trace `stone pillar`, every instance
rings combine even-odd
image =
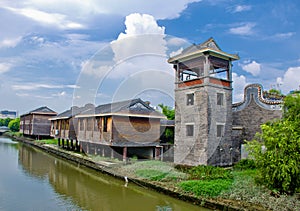
[[[105,155],[105,148],[106,147],[102,146],[102,157],[106,156]]]
[[[127,159],[127,147],[124,147],[123,150],[123,161],[125,161],[126,163]]]
[[[86,146],[86,153],[89,154],[89,143],[87,141]]]
[[[114,156],[114,150],[111,148],[110,147],[111,151],[111,157],[113,160]]]

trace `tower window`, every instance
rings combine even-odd
[[[194,125],[186,125],[186,136],[193,136],[194,134]]]
[[[194,105],[194,93],[190,93],[192,94],[187,94],[187,105]]]
[[[224,93],[217,93],[217,105],[223,105],[224,103]]]
[[[224,132],[224,125],[217,125],[217,137],[222,137]]]

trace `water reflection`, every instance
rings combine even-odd
[[[149,190],[129,183],[127,187],[123,186],[125,182],[86,168],[55,157],[34,148],[24,145],[11,144],[9,148],[19,146],[18,155],[18,160],[19,166],[26,175],[36,179],[45,183],[51,184],[51,187],[56,194],[50,200],[54,199],[55,203],[72,203],[66,207],[72,207],[67,210],[77,210],[80,206],[80,210],[127,210],[131,211],[136,210],[153,210],[151,211],[162,210],[172,211],[179,210],[207,210],[198,207]],[[49,203],[47,198],[45,204]],[[0,143],[3,144],[2,140]]]

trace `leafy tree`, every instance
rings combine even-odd
[[[14,132],[18,132],[20,127],[20,118],[16,118],[16,119],[11,120],[8,125],[9,129]]]
[[[8,126],[8,125],[11,120],[10,118],[5,118],[7,119],[0,119],[0,126]]]
[[[162,109],[162,113],[170,120],[174,120],[175,118],[175,109],[172,109],[171,107],[163,105],[164,104],[159,104],[158,106]]]
[[[163,114],[167,117],[168,120],[174,120],[175,118],[175,109],[172,109],[171,107],[163,105],[164,104],[160,104],[158,105],[162,110]],[[173,143],[174,141],[174,128],[169,128],[167,127],[161,137],[161,139],[166,141],[170,143]]]
[[[300,186],[300,117],[300,95],[287,96],[284,101],[283,119],[261,125],[262,133],[257,135],[254,141],[247,143],[251,154],[254,158],[260,174],[260,181],[264,183],[268,187],[279,191],[283,193],[288,193],[293,194]],[[266,150],[261,150],[263,145]]]

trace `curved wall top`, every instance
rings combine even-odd
[[[275,100],[265,99],[263,96],[263,89],[261,84],[249,84],[251,85],[247,85],[244,90],[244,99],[242,102],[236,103],[232,105],[232,110],[234,111],[238,111],[242,110],[247,107],[250,103],[252,99],[254,100],[257,105],[265,109],[270,110],[281,110],[282,108],[283,101],[281,100]]]

